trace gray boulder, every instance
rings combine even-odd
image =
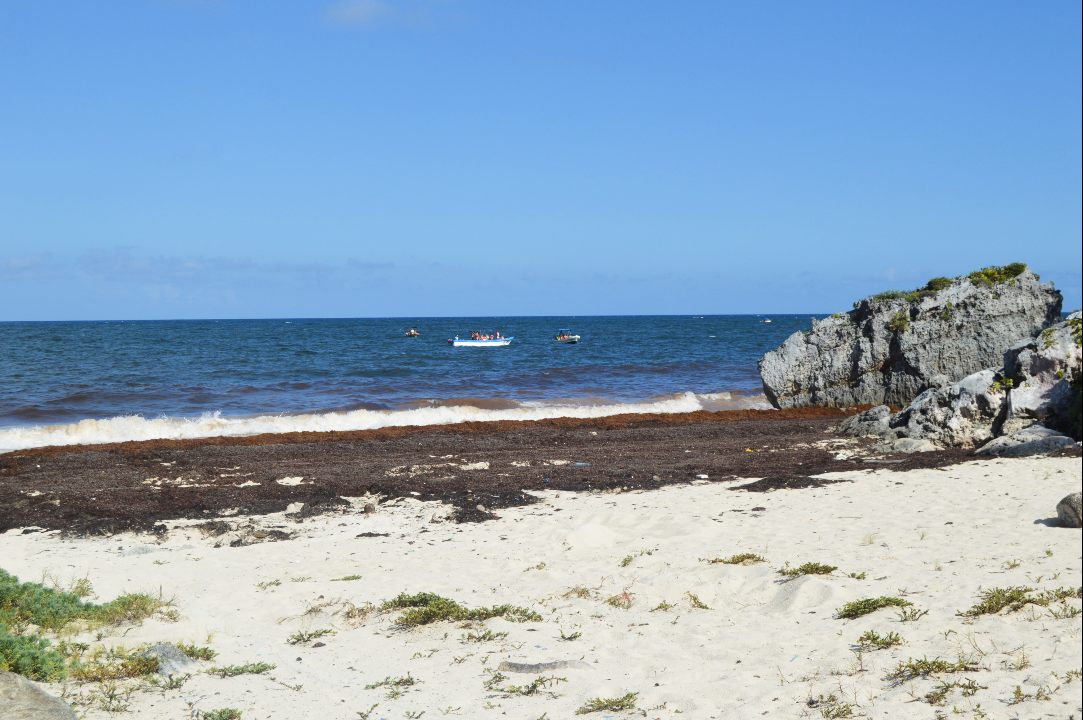
[[[853,436],[883,436],[889,431],[889,424],[892,414],[890,408],[885,405],[881,405],[845,419],[839,425],[836,431]]]
[[[890,452],[901,453],[905,453],[928,452],[937,450],[940,448],[931,441],[926,439],[919,439],[904,437],[890,441],[879,446],[879,449]]]
[[[1058,520],[1062,526],[1072,528],[1080,528],[1083,520],[1083,508],[1081,505],[1083,498],[1079,492],[1064,497],[1058,504],[1057,508]]]
[[[158,662],[157,674],[161,676],[168,676],[179,675],[187,668],[197,662],[176,646],[169,643],[157,643],[138,654],[142,657],[156,658]]]
[[[1047,454],[1074,447],[1076,443],[1071,438],[1038,424],[1033,424],[1010,434],[996,437],[975,451],[975,455],[998,457],[1020,457]]]
[[[1027,270],[1003,282],[988,282],[980,273],[951,280],[930,281],[928,287],[912,293],[888,293],[864,299],[849,312],[813,322],[810,331],[792,334],[780,347],[764,355],[759,365],[765,396],[777,407],[875,405],[885,404],[905,406],[926,389],[944,386],[985,368],[1001,366],[1004,352],[1020,339],[1033,337],[1060,317],[1062,294]]]
[[[76,720],[77,716],[68,704],[45,691],[36,684],[19,675],[0,670],[0,717],[4,720]]]

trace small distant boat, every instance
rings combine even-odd
[[[554,338],[556,342],[564,344],[577,344],[581,339],[579,335],[573,333],[567,329],[560,329]]]
[[[768,318],[764,318],[766,319],[761,320],[761,323],[768,324],[772,323],[772,320]]]
[[[420,337],[421,334],[416,328],[412,327],[405,331],[405,337]]]
[[[485,335],[475,332],[468,338],[460,338],[457,336],[448,339],[448,344],[454,347],[505,347],[511,344],[514,337],[507,337],[501,336],[497,333]]]

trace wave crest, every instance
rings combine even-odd
[[[765,409],[770,407],[762,395],[736,396],[726,393],[698,394],[686,392],[642,402],[585,404],[573,401],[538,404],[513,403],[509,408],[496,400],[482,403],[485,407],[469,404],[443,404],[397,410],[358,409],[318,413],[229,417],[216,412],[190,418],[122,416],[105,419],[85,419],[73,423],[0,428],[0,453],[46,446],[93,444],[162,439],[187,439],[226,436],[242,436],[272,433],[349,431],[377,429],[387,427],[437,425],[468,422],[538,420],[563,417],[588,418],[634,413],[683,413],[703,410],[742,409]]]

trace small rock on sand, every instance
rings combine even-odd
[[[163,676],[179,675],[186,667],[196,662],[175,645],[168,643],[157,643],[138,654],[142,657],[152,657],[158,659],[158,667],[157,674]]]
[[[1060,524],[1065,527],[1074,528],[1080,528],[1083,515],[1083,508],[1081,508],[1081,502],[1083,502],[1083,495],[1078,492],[1064,497],[1057,505],[1057,513]]]

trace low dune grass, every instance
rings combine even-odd
[[[914,679],[949,673],[973,672],[981,669],[976,663],[963,659],[953,662],[938,658],[930,659],[926,658],[918,659],[911,658],[898,664],[895,669],[888,673],[886,677],[894,684],[900,684]]]
[[[839,619],[852,619],[864,616],[886,607],[909,607],[913,604],[904,599],[890,596],[881,596],[874,598],[865,598],[848,603],[836,611],[835,617]]]
[[[885,636],[870,630],[862,634],[858,639],[857,644],[860,649],[864,651],[886,649],[902,644],[903,640],[901,636],[895,632],[889,632]]]
[[[1072,598],[1080,598],[1083,592],[1080,588],[1074,589],[1064,588],[1041,591],[1025,586],[1015,586],[1004,588],[992,588],[982,591],[979,595],[979,602],[967,610],[957,613],[963,617],[974,617],[997,614],[1003,611],[1016,612],[1029,605],[1047,607],[1055,602],[1063,602]]]
[[[20,581],[16,576],[0,569],[0,670],[11,671],[35,680],[50,681],[64,678],[72,665],[72,658],[55,647],[42,634],[46,632],[59,632],[73,625],[89,628],[140,622],[169,604],[164,601],[145,594],[126,594],[106,603],[96,604],[82,599],[89,591],[88,582],[82,581],[68,592],[37,583]]]
[[[609,711],[616,711],[635,710],[638,692],[629,692],[622,696],[609,698],[605,698],[599,697],[590,699],[576,710],[576,715],[582,715],[596,712]]]
[[[766,562],[765,558],[755,553],[747,552],[737,554],[724,558],[718,557],[706,560],[710,564],[717,564],[738,565],[747,566]]]
[[[381,604],[380,611],[404,610],[395,620],[395,624],[402,628],[411,628],[443,621],[482,621],[495,617],[501,617],[512,622],[537,622],[543,620],[539,614],[526,608],[505,604],[488,607],[469,608],[455,601],[430,592],[421,592],[412,594],[403,593],[396,597]]]
[[[786,578],[795,578],[806,575],[831,575],[838,567],[817,562],[808,562],[796,567],[791,567],[787,564],[777,572]]]
[[[271,670],[275,669],[276,665],[260,661],[236,665],[232,665],[212,668],[207,671],[209,674],[216,675],[222,678],[229,678],[244,675],[263,674]]]

